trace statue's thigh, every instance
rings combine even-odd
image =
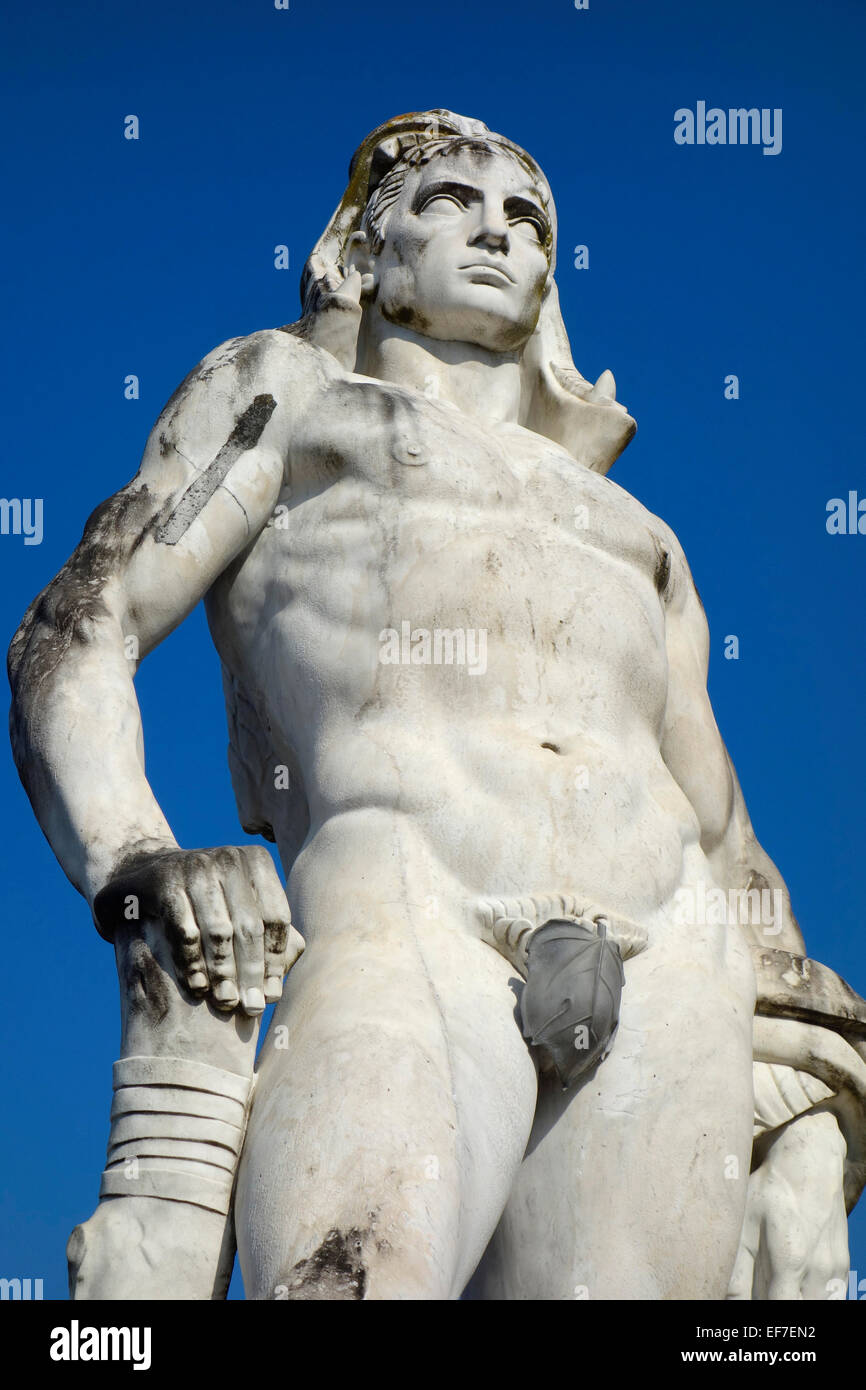
[[[290,988],[263,1046],[251,1121],[241,1165],[236,1210],[238,1242],[246,1287],[251,1297],[458,1297],[493,1232],[525,1150],[535,1105],[536,1073],[516,1020],[514,972],[495,952],[447,920],[407,922],[405,912],[384,909],[375,929],[318,936],[291,975]]]
[[[746,951],[738,941],[702,940],[696,936],[657,944],[627,964],[620,1025],[611,1054],[573,1090],[564,1095],[556,1078],[543,1078],[531,1141],[505,1212],[470,1291],[472,1298],[661,1299],[724,1298],[736,1255],[748,1184],[753,1115],[751,1022],[754,1005],[754,981]]]

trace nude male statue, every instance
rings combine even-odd
[[[797,1296],[846,1270],[844,1105],[863,1091],[864,1059],[836,1032],[847,1059],[805,1078],[804,1050],[773,1037],[755,1050],[756,946],[802,959],[805,948],[778,871],[757,843],[707,696],[708,627],[680,545],[670,529],[604,475],[635,432],[607,371],[594,387],[574,369],[555,294],[555,210],[543,172],[525,152],[477,122],[440,111],[396,118],[367,138],[353,161],[348,190],[304,273],[305,316],[296,324],[228,341],[199,363],[157,420],[136,477],[91,517],[79,549],[27,614],[10,652],[15,753],[35,810],[59,860],[118,954],[123,1030],[101,1203],[68,1247],[74,1297],[223,1297],[236,1236],[248,1298],[725,1298],[736,1267],[735,1296]],[[135,666],[203,599],[224,672],[234,783],[244,828],[276,840],[288,880],[285,893],[264,847],[180,848],[145,779]],[[545,922],[577,926],[624,961],[620,1024],[608,1052],[565,1091],[545,1052],[524,1038],[519,1002]],[[767,1174],[783,1171],[798,1134],[826,1182],[773,1294],[773,1234],[762,1216]],[[709,885],[777,893],[782,908],[770,931],[683,908]],[[763,1127],[787,1135],[747,1209],[754,1120],[753,1063],[791,1103]],[[278,1004],[253,1077],[258,1018],[271,1000]],[[485,663],[465,661],[467,634],[485,634]]]

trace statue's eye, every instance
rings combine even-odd
[[[431,212],[437,215],[456,215],[466,210],[465,206],[455,194],[437,193],[423,203],[419,211],[420,213]]]
[[[510,221],[509,225],[520,235],[539,245],[545,244],[546,230],[539,220],[531,217],[520,217]]]

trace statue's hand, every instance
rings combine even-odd
[[[341,281],[326,285],[319,305],[309,327],[309,341],[327,351],[348,371],[352,371],[355,365],[358,337],[362,313],[361,299],[363,278],[359,271],[351,270]]]
[[[262,845],[189,850],[162,847],[132,854],[94,899],[93,912],[100,934],[111,941],[117,928],[136,920],[159,921],[171,948],[179,981],[196,997],[211,995],[214,1006],[229,1013],[239,1006],[247,1015],[257,1015],[281,995],[283,978],[304,949],[304,941],[292,926],[288,902],[268,851]]]

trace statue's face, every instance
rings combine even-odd
[[[550,223],[536,189],[517,161],[503,155],[464,150],[454,155],[437,157],[409,174],[384,226],[384,245],[371,261],[376,289],[375,308],[386,320],[439,340],[472,343],[496,352],[513,351],[522,345],[535,329],[549,268],[545,245]]]

